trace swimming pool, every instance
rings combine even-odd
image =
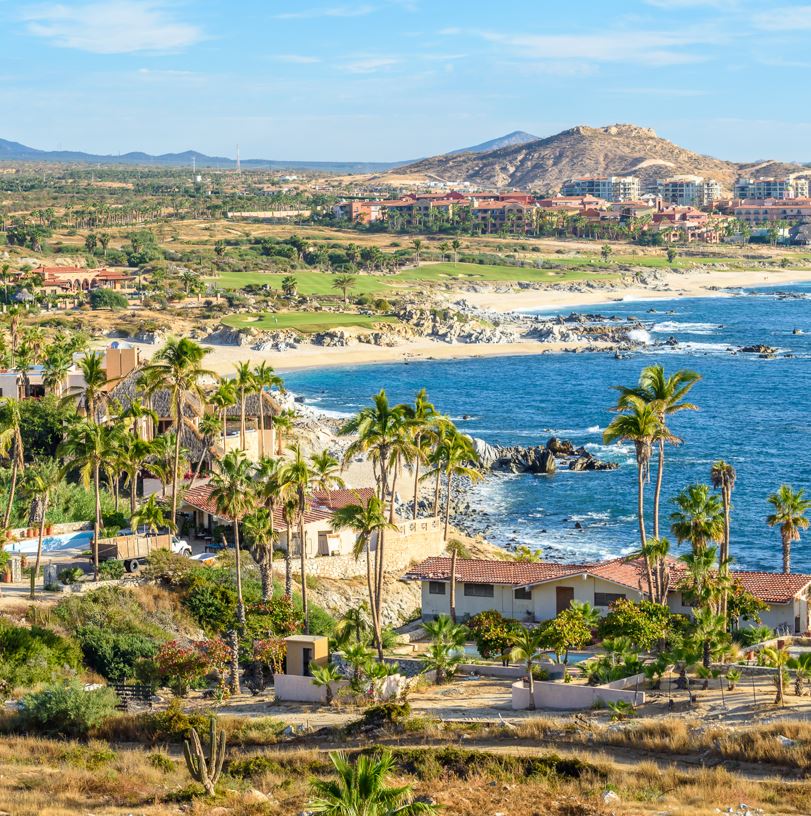
[[[59,552],[76,549],[81,550],[89,549],[93,539],[93,531],[76,531],[74,532],[45,536],[43,540],[43,553],[52,552]],[[38,537],[10,542],[5,551],[17,554],[36,554],[38,545]]]

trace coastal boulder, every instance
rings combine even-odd
[[[562,440],[552,436],[546,443],[546,449],[556,456],[571,456],[575,454],[574,444],[569,440]]]

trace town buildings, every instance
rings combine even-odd
[[[621,202],[639,199],[641,192],[640,179],[634,176],[611,176],[607,177],[586,177],[567,180],[561,187],[561,196],[592,196],[610,202]]]
[[[790,224],[800,224],[811,223],[811,198],[752,200],[745,200],[734,206],[734,214],[736,218],[754,227],[784,221]]]
[[[657,193],[664,202],[679,206],[691,206],[698,207],[709,206],[714,202],[720,200],[722,196],[722,189],[718,180],[696,176],[679,176],[660,180],[657,184]]]
[[[809,197],[809,183],[808,179],[802,179],[791,176],[783,178],[739,178],[736,182],[734,188],[734,198],[742,200],[792,199]]]

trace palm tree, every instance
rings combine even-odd
[[[783,551],[783,572],[787,574],[791,572],[791,542],[800,540],[800,531],[809,528],[809,519],[805,514],[811,507],[811,500],[806,499],[804,489],[793,490],[789,485],[783,483],[776,493],[769,496],[768,501],[774,507],[774,512],[767,517],[767,522],[770,527],[780,526]]]
[[[284,465],[282,470],[281,481],[287,491],[295,501],[296,512],[298,523],[298,532],[300,555],[300,569],[302,608],[304,623],[304,633],[309,635],[309,612],[307,596],[306,573],[306,543],[305,516],[309,507],[315,475],[311,466],[303,454],[299,444],[292,448],[293,458]],[[292,530],[288,527],[287,536],[287,546],[289,551],[292,541]]]
[[[254,382],[258,392],[259,412],[259,426],[260,430],[259,439],[259,458],[265,457],[264,437],[265,423],[265,417],[264,394],[265,390],[271,391],[274,387],[284,392],[284,382],[282,378],[276,374],[271,366],[263,361],[254,369],[253,376]],[[273,440],[273,416],[271,412],[270,416],[271,440]]]
[[[267,507],[258,507],[249,515],[245,516],[243,523],[244,534],[249,545],[251,554],[259,569],[262,587],[262,599],[266,602],[271,600],[273,596],[273,559],[274,545],[277,539],[278,535],[274,529],[272,513]]]
[[[761,650],[761,654],[766,664],[777,669],[775,680],[776,692],[775,705],[784,705],[784,692],[785,668],[790,659],[790,654],[785,648],[770,647],[766,647]]]
[[[121,412],[120,417],[125,421],[132,431],[134,437],[139,438],[142,436],[139,431],[139,422],[142,420],[149,420],[152,428],[158,425],[159,418],[153,408],[139,399],[133,399],[129,403]],[[143,435],[143,438],[149,438],[149,433]]]
[[[364,408],[341,428],[341,434],[354,434],[355,438],[346,449],[344,461],[349,461],[358,454],[365,454],[372,462],[378,487],[378,497],[385,503],[390,491],[390,480],[392,465],[396,466],[395,450],[402,450],[404,438],[407,432],[407,417],[402,406],[390,406],[385,390],[381,390],[373,399],[373,405]],[[385,547],[385,532],[381,529],[378,536],[374,563],[376,593],[375,604],[377,609],[382,609],[382,601]],[[394,490],[391,491],[390,521],[393,521],[394,503]]]
[[[348,291],[355,286],[357,279],[356,275],[346,274],[336,276],[332,282],[332,288],[341,291],[343,295],[343,301],[346,305],[348,301]]]
[[[686,568],[686,573],[680,583],[680,588],[696,607],[715,609],[717,600],[721,591],[721,586],[716,571],[718,551],[715,546],[707,546],[702,549],[680,556],[679,560],[683,562]]]
[[[723,507],[718,497],[712,494],[707,484],[693,484],[681,491],[673,500],[677,509],[670,515],[671,529],[679,543],[689,542],[694,552],[701,552],[711,543],[718,543],[724,541],[725,521]]]
[[[154,494],[149,496],[145,502],[139,507],[135,511],[131,516],[130,521],[131,528],[137,536],[139,528],[145,528],[147,532],[147,536],[152,535],[156,535],[160,530],[167,529],[174,531],[174,526],[170,520],[166,518],[165,509],[157,500]]]
[[[287,434],[288,436],[293,429],[297,414],[292,410],[285,410],[274,417],[273,424],[273,436],[275,440],[275,454],[280,455],[283,450],[283,442]]]
[[[673,375],[667,377],[662,365],[656,364],[643,368],[637,386],[632,388],[616,387],[621,392],[617,407],[621,410],[625,408],[629,397],[636,397],[654,406],[661,428],[658,437],[658,461],[653,510],[653,537],[658,538],[660,534],[659,525],[659,512],[664,470],[665,442],[678,443],[679,439],[671,434],[667,426],[667,417],[685,410],[698,410],[697,406],[684,400],[696,383],[701,379],[698,373],[685,369],[676,371]]]
[[[728,642],[729,637],[726,631],[726,621],[723,615],[717,613],[708,607],[694,611],[694,622],[693,637],[702,644],[702,662],[705,669],[710,669],[712,662],[713,653]]]
[[[387,777],[395,771],[395,762],[390,752],[384,751],[378,758],[368,755],[358,755],[354,765],[341,753],[331,753],[330,758],[338,777],[334,780],[314,780],[312,786],[314,795],[306,807],[311,813],[333,816],[431,816],[437,813],[437,808],[433,805],[412,800],[410,786],[390,787],[386,785]]]
[[[642,552],[646,551],[646,542],[647,538],[644,511],[644,487],[648,474],[653,442],[658,438],[661,431],[661,424],[654,406],[633,395],[628,395],[624,400],[624,410],[629,411],[614,417],[604,432],[603,437],[606,444],[628,441],[635,445],[637,468],[637,510],[639,532]],[[646,564],[649,592],[652,598],[653,586],[652,565],[646,556]]]
[[[292,548],[291,546],[292,534],[296,521],[297,511],[297,502],[296,498],[288,495],[286,486],[282,483],[282,498],[281,513],[284,521],[287,533],[287,541],[283,553],[285,564],[285,596],[288,600],[292,598]]]
[[[714,462],[711,468],[711,480],[713,487],[721,492],[724,516],[724,537],[721,545],[720,558],[721,569],[725,574],[729,572],[731,527],[730,517],[731,511],[731,498],[736,479],[736,472],[734,466],[722,460]],[[725,591],[722,601],[722,608],[721,612],[726,618],[728,597]]]
[[[177,339],[171,338],[166,344],[153,358],[152,362],[145,369],[154,379],[154,384],[169,390],[176,431],[174,464],[172,475],[172,499],[171,522],[176,525],[177,515],[178,489],[181,437],[183,422],[183,410],[188,393],[193,393],[202,399],[204,395],[200,385],[200,379],[213,374],[200,366],[207,350],[188,338]]]
[[[227,430],[227,414],[228,408],[236,404],[237,399],[233,381],[221,379],[218,383],[216,388],[208,397],[208,401],[210,405],[220,412],[220,417],[222,429],[222,453],[225,454],[227,450],[226,444]]]
[[[467,636],[467,627],[455,624],[448,615],[440,615],[434,620],[423,623],[423,629],[432,641],[431,647],[426,662],[428,668],[433,668],[436,672],[436,684],[441,684],[446,678],[458,666]]]
[[[529,709],[533,711],[536,707],[534,692],[534,680],[533,671],[534,663],[538,659],[541,649],[540,629],[538,627],[528,628],[520,625],[511,637],[513,648],[511,654],[514,660],[520,661],[526,665],[529,685]]]
[[[154,452],[153,444],[142,439],[134,437],[128,434],[124,434],[117,440],[118,446],[118,462],[125,476],[125,483],[129,489],[130,513],[134,514],[136,509],[138,482],[138,476],[149,458]]]
[[[40,569],[46,518],[51,493],[62,483],[63,475],[55,460],[43,460],[34,463],[27,469],[23,486],[25,495],[38,505],[39,523],[37,553],[34,567],[31,573],[30,599],[35,600],[35,585]]]
[[[66,377],[71,366],[72,362],[70,354],[65,349],[52,347],[46,357],[44,365],[42,382],[46,389],[58,397],[61,396]]]
[[[231,521],[233,525],[236,571],[237,599],[237,617],[239,625],[243,629],[246,620],[242,589],[240,549],[240,522],[254,507],[254,496],[252,492],[252,480],[251,465],[242,451],[229,451],[219,462],[219,470],[211,477],[211,498],[217,510],[218,515]]]
[[[446,479],[446,501],[444,519],[444,539],[447,543],[449,536],[449,522],[453,482],[454,478],[467,478],[474,482],[482,478],[482,472],[474,465],[478,462],[478,457],[473,446],[472,440],[469,436],[456,432],[445,437],[443,441],[442,469]]]
[[[314,490],[326,493],[329,505],[331,506],[330,492],[335,488],[345,488],[345,480],[340,476],[341,468],[339,460],[332,456],[326,449],[318,453],[311,455],[310,460],[312,471],[312,486]]]
[[[328,706],[332,704],[334,697],[333,686],[344,678],[335,664],[331,663],[324,665],[319,665],[311,662],[310,667],[311,682],[315,686],[325,688],[325,701]]]
[[[369,607],[372,620],[375,644],[379,659],[383,659],[381,611],[377,604],[376,578],[373,574],[372,567],[371,552],[372,538],[377,537],[378,542],[383,529],[396,529],[396,525],[387,520],[384,503],[379,496],[371,496],[365,504],[360,501],[334,510],[331,523],[334,530],[349,528],[357,535],[352,555],[357,560],[365,551],[367,572],[367,586],[369,597]]]
[[[246,403],[247,397],[250,393],[254,393],[257,389],[254,375],[249,363],[244,362],[236,364],[236,375],[234,379],[234,386],[239,399],[240,409],[240,447],[244,452],[246,449]]]
[[[88,418],[72,424],[60,448],[60,454],[66,458],[66,467],[79,467],[82,480],[87,488],[92,481],[94,491],[95,511],[93,548],[94,580],[98,581],[99,569],[99,542],[102,523],[100,478],[102,471],[106,466],[116,446],[116,430],[97,424]]]
[[[19,400],[8,397],[0,400],[0,455],[11,459],[11,476],[8,496],[3,518],[3,529],[8,529],[12,513],[16,486],[19,475],[24,470],[24,447],[21,432],[21,406]]]
[[[417,519],[419,495],[420,465],[427,461],[427,452],[424,443],[429,442],[434,419],[437,413],[435,407],[428,399],[426,388],[422,388],[416,395],[414,407],[408,406],[406,408],[409,429],[414,447],[414,489],[412,513],[412,518]]]
[[[97,421],[96,411],[99,399],[107,382],[106,372],[104,368],[104,356],[99,352],[89,352],[79,362],[79,367],[82,372],[84,380],[84,405],[86,417],[93,422]]]
[[[189,490],[193,487],[200,474],[204,462],[207,457],[211,463],[212,455],[212,448],[216,438],[222,429],[222,424],[219,418],[213,414],[207,414],[200,418],[198,425],[198,430],[203,438],[203,442],[201,454],[189,485]]]

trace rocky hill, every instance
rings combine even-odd
[[[773,172],[811,172],[808,167],[775,162],[763,162],[741,165],[692,152],[658,136],[653,130],[626,123],[598,128],[578,126],[547,138],[481,153],[448,154],[419,161],[393,171],[399,177],[424,177],[428,179],[456,182],[465,181],[488,187],[514,187],[549,192],[556,191],[564,180],[578,176],[635,175],[646,181],[667,176],[690,174],[714,177],[729,189],[739,173],[751,171],[763,176]]]

